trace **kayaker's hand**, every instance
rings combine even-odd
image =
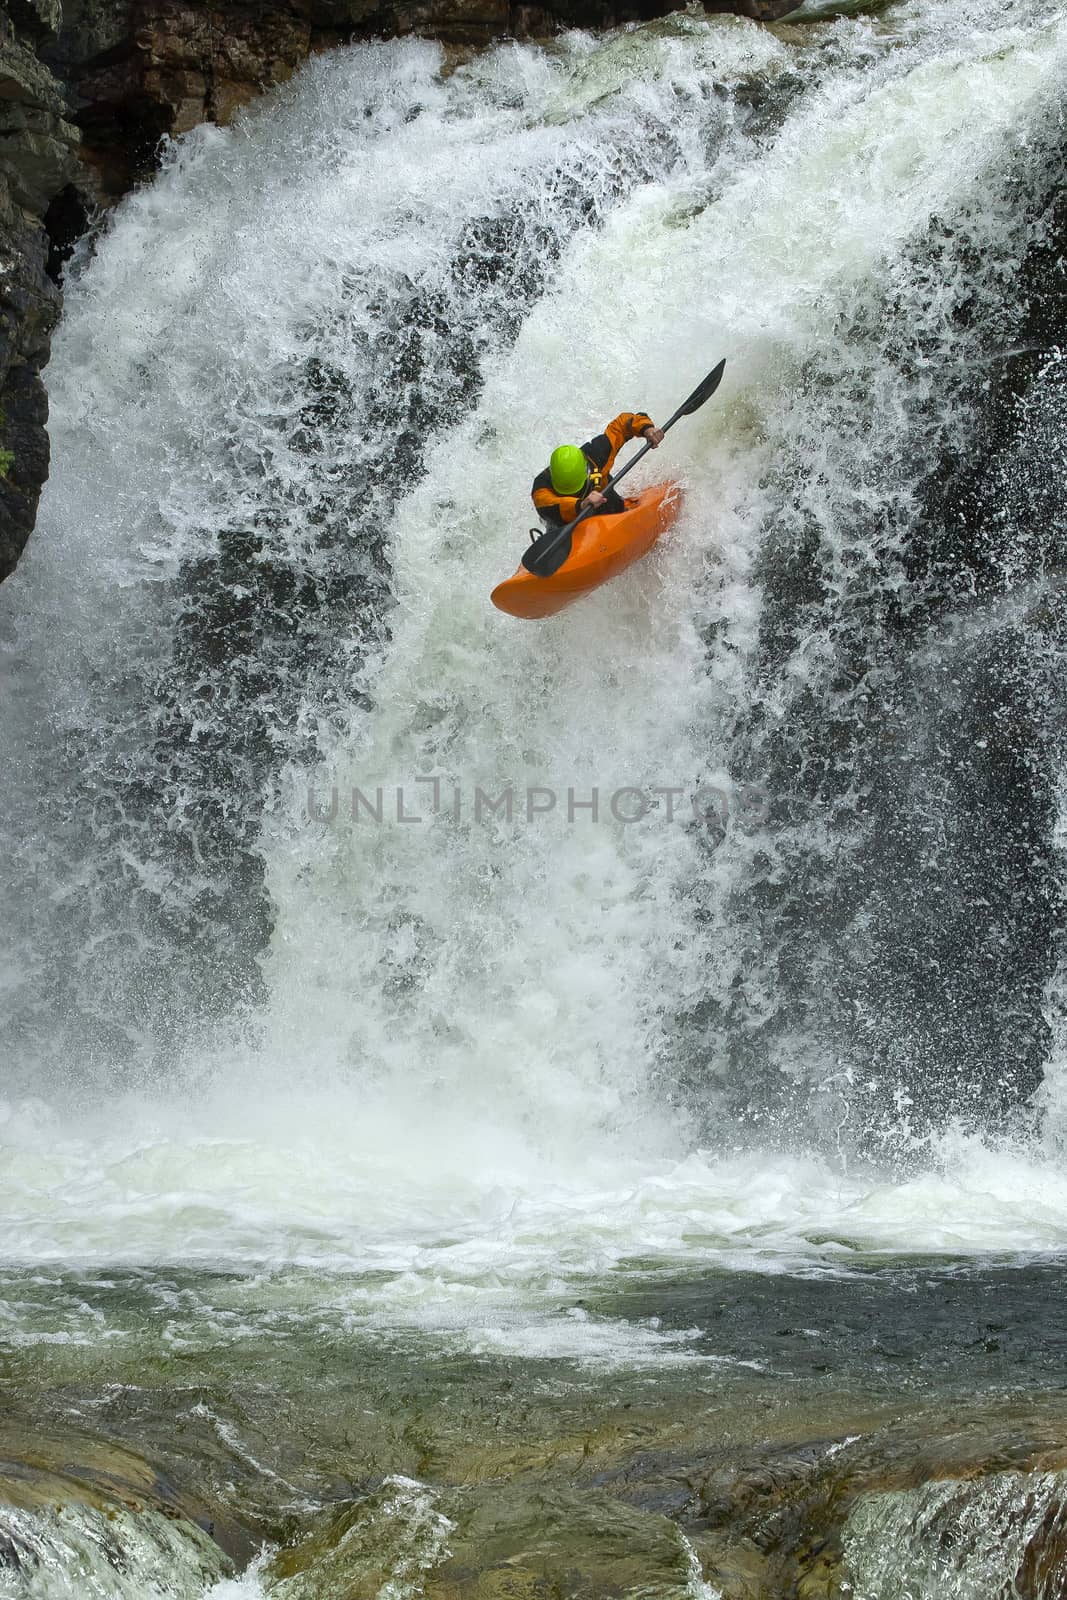
[[[663,441],[665,435],[663,430],[654,426],[645,429],[643,436],[653,448],[657,448]]]
[[[581,509],[589,508],[597,508],[606,504],[606,496],[601,491],[591,490],[581,502]]]

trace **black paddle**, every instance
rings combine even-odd
[[[546,531],[531,543],[521,558],[522,567],[537,577],[549,577],[559,569],[571,554],[574,529],[584,520],[598,511],[598,507],[587,507],[569,524],[560,529]],[[694,413],[708,400],[720,384],[726,363],[724,358],[707,376],[698,387],[667,421],[662,430],[664,434],[683,416]],[[647,442],[630,460],[604,484],[604,493],[614,487],[653,446]]]

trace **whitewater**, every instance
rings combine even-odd
[[[1048,151],[1062,127],[1067,18],[1056,4],[915,1],[882,16],[774,29],[689,12],[599,38],[571,32],[550,48],[507,43],[456,67],[427,41],[363,45],[325,55],[230,130],[203,128],[169,149],[158,180],[130,196],[73,266],[49,375],[53,467],[31,548],[0,600],[5,687],[5,1100],[0,1112],[2,1256],[11,1265],[267,1270],[367,1325],[436,1327],[480,1350],[502,1326],[517,1349],[610,1362],[681,1357],[679,1335],[559,1312],[560,1299],[593,1277],[672,1266],[844,1272],[874,1256],[1055,1252],[1067,1245],[1057,958],[1047,950],[1026,1022],[1044,1053],[1040,1086],[1008,1087],[985,1120],[982,1062],[971,1093],[920,1096],[942,1069],[921,1038],[901,1068],[882,1050],[889,1026],[833,992],[836,930],[775,909],[866,847],[863,771],[829,800],[790,808],[783,784],[821,759],[811,718],[894,721],[885,663],[841,690],[841,638],[851,624],[869,636],[908,584],[902,552],[938,442],[967,424],[961,384],[982,360],[998,297],[1039,234]],[[646,464],[684,485],[683,514],[649,561],[578,608],[533,626],[494,613],[487,592],[514,567],[531,521],[527,485],[557,438],[586,438],[622,407],[664,417],[723,355],[723,389]],[[843,630],[785,621],[774,561],[806,549]],[[44,1333],[30,1302],[8,1330],[21,1339],[100,1337],[98,1313],[72,1303]],[[1004,620],[995,608],[930,621],[920,661]],[[473,816],[471,797],[511,789],[560,797],[543,815]],[[594,791],[648,796],[635,822],[583,807]],[[349,795],[390,796],[382,821],[350,814]],[[414,824],[390,810],[396,788],[423,798]],[[1008,610],[1016,621],[1043,593],[1037,571]],[[688,806],[698,789],[717,797],[710,818]]]

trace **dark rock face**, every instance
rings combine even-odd
[[[187,132],[205,119],[226,123],[237,108],[265,88],[287,79],[313,48],[312,22],[300,5],[240,3],[214,6],[167,0],[74,0],[64,7],[63,26],[49,59],[67,85],[72,113],[83,134],[83,156],[103,201],[114,202],[135,182],[151,174],[161,137]],[[319,35],[315,45],[335,42]]]
[[[83,156],[104,202],[116,201],[133,183],[151,174],[161,137],[186,132],[205,120],[226,124],[237,109],[266,88],[286,80],[310,53],[361,37],[424,34],[454,45],[478,46],[507,35],[518,38],[549,35],[566,26],[601,28],[660,15],[673,8],[662,0],[414,0],[223,0],[206,5],[183,0],[66,0],[60,33],[47,58],[69,89],[73,117],[83,133]],[[795,10],[799,0],[711,0],[706,9],[771,20]]]
[[[12,0],[0,15],[0,580],[10,574],[32,530],[39,496],[48,471],[47,400],[40,376],[60,306],[59,294],[48,273],[51,251],[46,221],[55,196],[75,182],[78,171],[76,130],[66,121],[63,91],[37,53],[59,22],[59,0]]]

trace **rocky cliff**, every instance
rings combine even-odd
[[[79,170],[76,130],[67,119],[64,91],[39,56],[60,25],[60,0],[11,0],[0,13],[0,355],[0,580],[11,572],[33,527],[38,500],[48,470],[47,401],[41,375],[60,304],[50,232],[65,209],[65,191],[73,189]]]

